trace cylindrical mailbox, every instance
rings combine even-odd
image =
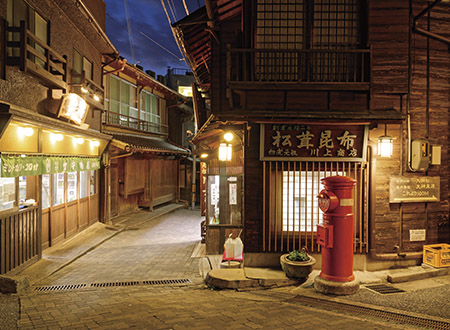
[[[317,230],[317,243],[322,246],[322,265],[321,272],[319,276],[325,280],[341,282],[349,282],[355,279],[353,272],[353,204],[353,188],[357,180],[343,176],[332,176],[320,179],[325,189],[320,192],[318,196],[320,209],[324,212],[323,219],[323,223],[319,224]]]

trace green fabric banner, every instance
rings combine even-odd
[[[8,177],[29,176],[47,174],[83,171],[96,170],[100,168],[100,158],[65,157],[28,156],[24,157],[17,156],[1,155],[1,177]]]

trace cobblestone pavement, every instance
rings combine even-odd
[[[100,288],[96,289],[54,293],[34,293],[22,299],[22,313],[19,325],[19,329],[346,329],[405,329],[407,327],[340,314],[299,305],[287,299],[269,295],[262,295],[258,292],[214,291],[196,286],[176,288],[170,287]]]
[[[240,292],[229,290],[218,291],[205,288],[199,272],[198,258],[191,258],[191,254],[200,239],[200,218],[197,211],[183,209],[162,217],[146,221],[141,215],[127,220],[127,230],[123,231],[36,285],[42,287],[66,286],[77,284],[87,284],[82,288],[62,289],[48,292],[32,291],[20,295],[20,318],[18,324],[18,329],[347,329],[408,329],[405,325],[383,322],[379,319],[362,318],[336,311],[327,311],[299,304],[290,288]],[[171,285],[145,285],[142,280],[185,279],[192,280],[189,284]],[[114,283],[122,281],[137,281],[137,285],[94,287],[93,283]]]

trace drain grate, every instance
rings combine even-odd
[[[72,290],[79,289],[87,287],[87,285],[85,284],[73,284],[69,285],[61,285],[49,286],[37,287],[36,286],[35,291],[39,291],[46,292],[55,291]]]
[[[405,292],[405,290],[399,289],[389,285],[383,284],[371,284],[369,285],[365,285],[364,287],[368,289],[377,293],[383,294],[387,294],[400,293]]]
[[[107,287],[122,287],[142,285],[164,285],[181,284],[192,283],[190,279],[185,278],[183,279],[171,279],[155,280],[133,281],[127,281],[96,283],[91,283],[90,285],[84,284],[57,285],[53,286],[49,286],[35,287],[34,291],[47,292],[73,290],[85,288],[90,287],[98,288]]]
[[[409,315],[400,312],[398,313],[368,307],[349,304],[341,302],[330,301],[321,299],[303,296],[296,296],[293,300],[310,307],[323,309],[331,311],[337,311],[347,313],[353,315],[359,315],[366,318],[371,317],[379,318],[385,320],[392,321],[397,323],[415,326],[422,328],[446,330],[450,330],[450,323],[448,322],[424,317]]]
[[[125,281],[123,282],[116,282],[98,283],[93,283],[89,286],[94,287],[116,287],[121,286],[119,287],[128,286],[135,286],[140,284],[140,281]]]
[[[170,279],[166,280],[151,280],[143,281],[143,284],[150,285],[156,285],[175,284],[180,284],[191,283],[190,279]]]

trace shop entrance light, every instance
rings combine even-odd
[[[224,135],[224,137],[225,141],[229,142],[233,140],[234,137],[233,133],[230,132],[226,132]]]
[[[378,140],[378,156],[383,157],[392,157],[393,151],[393,142],[394,138],[390,136],[387,135],[387,126],[385,123],[385,133],[384,135],[379,137]]]

